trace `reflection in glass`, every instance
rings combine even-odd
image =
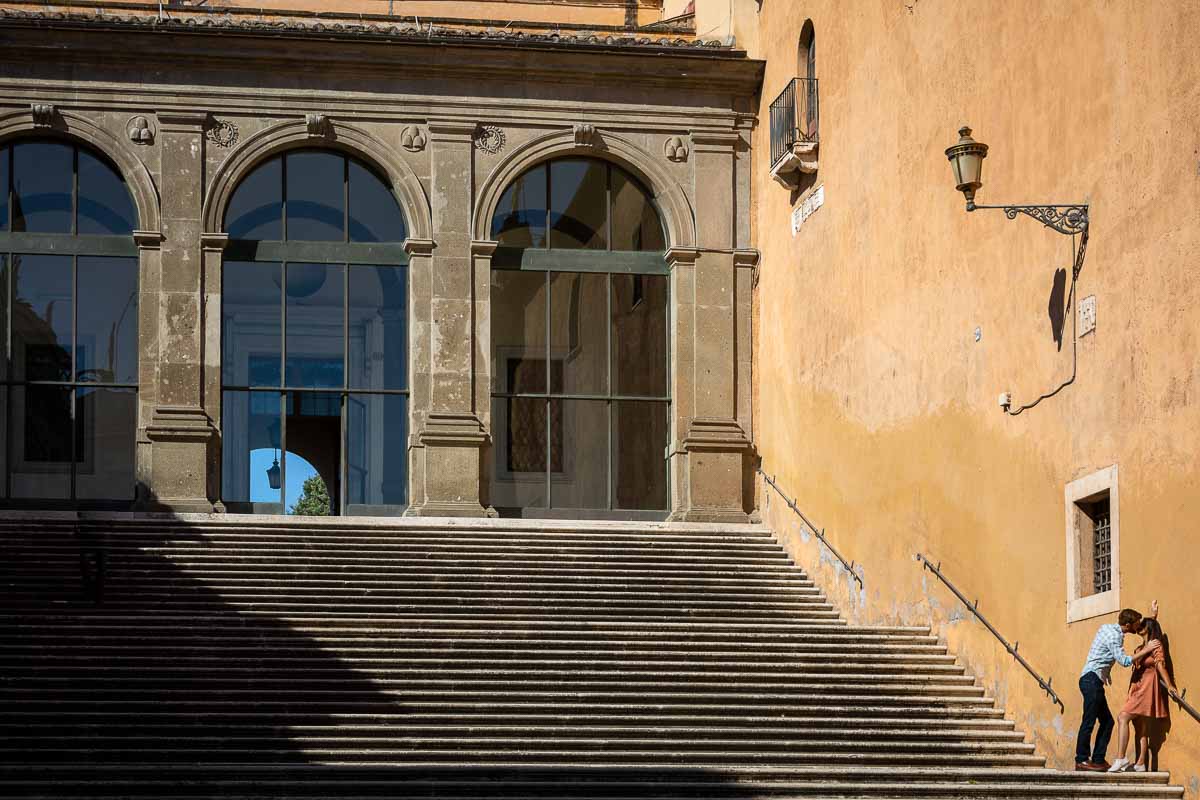
[[[612,453],[613,507],[621,509],[668,510],[668,475],[664,449],[669,440],[668,404],[664,402],[632,401],[614,401],[612,413]]]
[[[12,313],[12,359],[16,380],[38,380],[71,381],[71,342],[73,321],[72,260],[70,256],[30,255],[13,255],[15,290]]]
[[[607,192],[606,181],[607,168],[604,162],[586,159],[561,159],[550,163],[550,217],[552,228],[549,247],[556,249],[606,249]]]
[[[359,389],[403,389],[407,387],[407,268],[400,267],[350,265],[349,272],[348,326],[349,330],[349,387]]]
[[[286,265],[286,359],[285,382],[287,386],[331,388],[342,387],[344,383],[344,310],[343,306],[344,284],[342,265],[290,263]]]
[[[282,295],[282,267],[279,263],[226,262],[223,267],[222,326],[222,379],[227,386],[281,386]]]
[[[347,425],[347,503],[351,505],[379,506],[383,505],[400,506],[407,504],[408,416],[408,400],[406,395],[384,395],[348,394],[346,403]]]
[[[13,232],[72,233],[74,166],[74,146],[53,142],[27,142],[13,145]]]
[[[27,499],[70,499],[72,439],[71,389],[57,386],[33,385],[11,387],[10,428],[14,438],[12,454],[12,497]]]
[[[81,148],[78,153],[78,209],[77,232],[81,234],[118,235],[131,233],[134,228],[136,216],[131,196],[121,175],[106,163]]]
[[[493,424],[495,428],[495,443],[492,450],[495,455],[494,477],[491,489],[491,501],[494,506],[505,508],[547,508],[547,421],[548,401],[538,398],[493,398]]]
[[[551,506],[555,508],[608,509],[608,471],[609,467],[608,406],[607,401],[551,399],[550,404],[551,420],[561,419],[562,436],[557,439],[551,438]]]
[[[547,273],[493,270],[491,278],[492,318],[492,338],[496,377],[499,389],[506,392],[545,392],[547,388],[546,377],[546,351]]]
[[[231,239],[269,240],[273,241],[282,240],[283,193],[282,156],[277,156],[260,165],[241,181],[230,200],[225,213],[225,230]]]
[[[287,392],[286,397],[286,420],[284,441],[283,474],[285,513],[295,513],[296,504],[307,494],[312,497],[315,490],[324,489],[328,498],[329,513],[339,514],[339,500],[341,493],[341,393]],[[321,485],[305,487],[305,482],[314,475],[319,475]]]
[[[9,147],[0,147],[0,232],[8,231],[9,221],[9,197],[10,185],[9,181],[10,151]]]
[[[550,274],[551,296],[550,316],[551,322],[551,352],[562,361],[564,377],[561,391],[573,394],[601,394],[608,390],[608,323],[607,308],[608,278],[607,274],[554,272]]]
[[[8,403],[10,388],[6,385],[0,384],[0,498],[6,498],[8,491],[8,464],[10,445],[8,434]]]
[[[334,153],[315,151],[300,151],[286,154],[286,212],[288,240],[323,241],[344,241],[345,207],[345,157]]]
[[[408,236],[400,208],[394,196],[385,183],[370,170],[353,160],[349,160],[349,242],[402,242]]]
[[[8,379],[8,348],[9,326],[8,321],[9,299],[9,289],[11,277],[8,268],[8,256],[0,252],[0,380]],[[0,435],[2,435],[4,425],[0,423]],[[0,481],[4,473],[0,470]],[[7,418],[0,415],[0,421]]]
[[[130,478],[134,473],[136,430],[137,396],[135,390],[127,389],[88,387],[76,389],[76,423],[79,428],[77,444],[76,498],[84,499],[133,500],[134,486]]]
[[[668,277],[661,275],[643,275],[613,274],[612,279],[612,369],[615,395],[665,397],[668,393]]]
[[[76,353],[77,380],[84,382],[137,383],[138,259],[130,258],[79,256],[77,262],[79,307],[77,312]]]
[[[611,176],[612,208],[611,212],[612,250],[662,252],[666,250],[665,237],[657,211],[645,189],[620,169],[612,168]]]
[[[222,407],[222,498],[228,502],[274,504],[276,511],[281,510],[281,488],[271,488],[269,471],[275,463],[281,462],[281,395],[277,392],[224,391]]]
[[[505,190],[497,206],[492,222],[492,237],[502,246],[522,248],[541,248],[546,246],[546,227],[547,211],[546,166],[542,165],[530,170],[519,177]]]

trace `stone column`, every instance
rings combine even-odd
[[[739,296],[735,253],[735,199],[733,195],[735,156],[739,136],[734,133],[693,134],[697,235],[697,250],[673,249],[666,255],[672,266],[676,302],[675,337],[675,432],[671,455],[675,489],[672,519],[690,521],[747,522],[744,470],[753,445],[739,420],[738,366],[743,352],[738,339],[749,334],[738,325]]]
[[[428,396],[423,405],[414,393],[412,457],[412,500],[409,515],[483,516],[486,512],[480,502],[481,453],[487,438],[475,399],[476,335],[474,284],[470,246],[472,191],[473,136],[477,124],[458,121],[430,121],[429,126],[433,244],[428,261],[428,288],[419,285],[418,268],[414,263],[414,293],[425,288],[424,297],[414,297],[414,306],[427,303],[427,308],[414,309],[414,320],[428,319],[428,361],[414,367],[414,376],[423,369],[428,371]]]
[[[157,115],[163,180],[161,214],[163,240],[160,252],[156,386],[153,411],[145,434],[151,445],[150,486],[143,505],[164,510],[212,512],[213,508],[209,484],[209,449],[216,431],[203,407],[202,371],[203,357],[203,266],[200,243],[203,184],[205,113],[171,112]]]

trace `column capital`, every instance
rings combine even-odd
[[[741,138],[738,133],[725,131],[698,131],[691,134],[694,152],[701,153],[723,153],[732,154]]]
[[[478,122],[458,119],[440,120],[430,119],[427,124],[431,141],[470,143],[479,126]]]
[[[403,246],[405,251],[410,257],[417,256],[431,256],[437,244],[431,239],[422,239],[409,237],[404,241]]]
[[[698,260],[701,251],[695,248],[677,247],[672,246],[665,252],[664,257],[669,266],[673,267],[677,265],[692,265]]]
[[[757,266],[760,260],[760,252],[756,249],[746,248],[736,249],[732,251],[734,264],[735,267],[744,268],[753,268]]]
[[[472,256],[479,257],[492,257],[499,245],[499,242],[488,240],[472,240],[470,244],[470,251]]]
[[[227,233],[209,232],[202,232],[200,238],[202,250],[209,252],[220,252],[224,250],[229,241],[229,236]]]
[[[159,250],[165,237],[161,232],[155,231],[147,231],[135,230],[132,234],[136,245],[141,250]]]
[[[734,419],[710,417],[694,417],[689,421],[688,428],[682,443],[682,448],[689,452],[707,451],[714,452],[736,452],[752,450],[754,446],[738,422]]]

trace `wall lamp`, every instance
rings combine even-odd
[[[1088,226],[1088,204],[1038,205],[979,205],[975,203],[975,193],[982,185],[981,176],[983,160],[988,153],[988,146],[971,138],[971,128],[963,126],[959,131],[960,139],[945,151],[953,170],[957,190],[962,191],[966,199],[966,210],[970,212],[980,209],[996,209],[1003,210],[1008,219],[1015,219],[1018,213],[1026,214],[1049,228],[1065,235],[1086,234]]]

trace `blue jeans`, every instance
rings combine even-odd
[[[1079,686],[1083,699],[1083,708],[1082,721],[1077,740],[1076,763],[1087,761],[1098,763],[1105,761],[1105,755],[1114,726],[1114,719],[1106,701],[1104,684],[1096,673],[1088,672],[1079,679]],[[1090,746],[1092,731],[1098,721],[1099,727],[1094,746]]]

